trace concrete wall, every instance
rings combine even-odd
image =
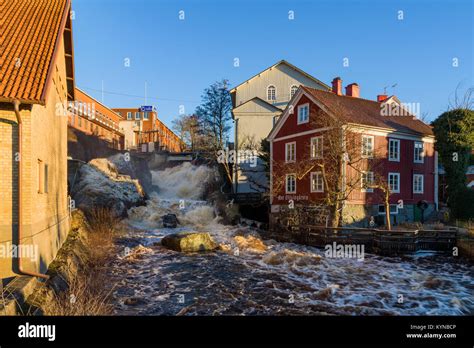
[[[22,216],[23,220],[21,244],[31,247],[33,258],[24,258],[24,269],[44,273],[65,239],[69,230],[67,195],[67,125],[68,119],[62,108],[67,100],[66,74],[64,56],[64,43],[61,39],[56,63],[53,69],[53,80],[49,87],[45,105],[21,106],[21,113],[23,122],[22,161],[23,172],[22,181]],[[0,133],[1,138],[0,151],[2,175],[0,197],[0,249],[12,244],[18,244],[18,161],[14,161],[18,148],[18,128],[13,108],[7,104],[2,104],[0,110]],[[17,261],[2,254],[0,260],[0,279],[17,275]],[[39,160],[48,166],[47,192],[39,193]],[[37,250],[38,254],[33,253]]]
[[[385,214],[379,216],[378,205],[347,204],[343,210],[343,225],[362,227],[369,227],[370,218],[372,215],[377,226],[385,226]],[[420,221],[420,213],[416,214],[414,210],[419,209],[413,204],[405,204],[403,208],[399,208],[397,214],[391,214],[391,219],[392,225],[410,222],[409,223]],[[424,213],[425,220],[427,220],[429,216],[435,212],[435,205],[430,203]]]

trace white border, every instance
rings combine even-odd
[[[289,142],[285,143],[285,163],[292,163],[296,162],[296,141],[292,141],[294,142]],[[292,160],[288,160],[288,145],[291,145],[289,144],[294,144],[294,150],[295,148],[294,155],[294,159]]]
[[[372,175],[372,183],[374,179],[374,172],[370,171],[361,171],[361,192],[373,193],[373,188],[369,188],[365,189],[363,186],[363,182],[362,178],[363,174],[366,174],[371,173]]]
[[[390,175],[397,175],[398,177],[398,190],[389,191],[392,193],[400,193],[401,181],[401,177],[399,172],[389,172],[387,176],[387,183],[389,186],[390,189],[390,183],[389,179]]]
[[[310,118],[310,108],[309,103],[305,103],[305,104],[298,105],[297,110],[297,123],[298,125],[308,123]],[[301,109],[307,106],[308,108],[308,119],[304,121],[300,121],[299,117],[300,109]]]
[[[364,158],[374,158],[375,146],[375,137],[372,135],[367,135],[363,134],[362,137],[361,153],[361,157]],[[372,140],[372,154],[370,155],[364,155],[363,152],[363,142],[364,138],[371,138]]]
[[[400,162],[400,158],[401,156],[400,152],[401,144],[400,139],[388,137],[388,151],[387,156],[389,161],[396,162]],[[391,141],[395,141],[397,144],[397,158],[390,158],[390,143]]]
[[[413,182],[412,180],[413,186],[413,193],[416,194],[424,194],[424,175],[422,174],[413,174]],[[415,191],[415,177],[421,177],[421,191]]]
[[[316,171],[318,172],[311,172],[310,175],[310,192],[313,193],[318,193],[324,192],[324,178],[322,176],[322,172],[320,171]],[[313,190],[312,181],[313,183],[313,174],[316,175],[320,175],[322,180],[322,190]]]
[[[422,141],[414,141],[413,146],[414,146],[413,159],[413,163],[419,163],[423,164],[424,162],[424,155],[425,149],[424,142]],[[421,156],[421,160],[416,160],[415,154],[416,152],[416,143],[421,143],[422,147]]]
[[[285,179],[285,193],[288,194],[295,194],[297,191],[297,178],[295,174],[286,174]],[[289,176],[293,176],[295,180],[295,190],[293,191],[288,191],[288,178]]]

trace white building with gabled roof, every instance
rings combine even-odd
[[[255,161],[249,160],[248,156],[244,156],[243,151],[253,149],[258,151],[262,139],[267,137],[279,117],[298,88],[302,85],[327,91],[330,87],[314,77],[286,61],[282,60],[260,72],[231,90],[232,101],[233,105],[232,116],[235,123],[235,147],[237,151],[238,164],[235,169],[234,176],[234,189],[236,193],[247,193],[264,192],[269,188],[263,165],[259,159]]]

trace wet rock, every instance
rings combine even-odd
[[[193,232],[191,233],[181,233],[173,234],[166,236],[162,239],[161,244],[165,247],[172,250],[182,252],[195,252],[210,251],[214,250],[218,248],[218,244],[214,242],[209,233],[203,232]]]
[[[168,228],[176,228],[179,223],[179,221],[176,215],[177,214],[170,213],[168,214],[167,214],[162,217],[163,227]]]
[[[133,179],[137,179],[140,183],[144,190],[149,194],[155,189],[152,183],[152,176],[146,159],[131,155],[127,157],[122,153],[111,156],[107,159],[114,164],[118,171],[122,174],[128,175]]]
[[[440,287],[443,283],[443,281],[439,279],[433,277],[429,277],[428,279],[424,281],[423,286],[430,289],[435,289]]]
[[[135,297],[129,297],[131,298],[127,298],[124,300],[124,304],[130,306],[134,306],[140,304],[144,302],[142,299]]]
[[[127,209],[144,203],[146,197],[142,188],[136,179],[135,181],[128,176],[119,174],[114,164],[105,159],[95,159],[86,164],[81,166],[78,171],[76,180],[71,190],[71,195],[75,202],[76,207],[86,211],[98,207],[110,208],[115,215],[124,217],[127,216]]]
[[[231,252],[232,254],[232,249],[231,245],[225,244],[220,244],[218,248],[219,250],[230,254]]]
[[[251,236],[235,236],[234,239],[239,249],[247,250],[252,252],[261,253],[266,251],[267,250],[267,246],[259,239],[255,237],[250,235]]]

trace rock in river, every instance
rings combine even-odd
[[[173,234],[166,236],[162,239],[161,244],[165,247],[172,250],[183,252],[189,252],[212,251],[218,247],[217,243],[214,242],[209,233],[203,232],[194,232],[190,233],[181,233]]]
[[[128,176],[120,174],[114,164],[106,159],[93,159],[87,164],[82,165],[78,171],[74,182],[71,186],[71,195],[74,200],[77,207],[85,211],[98,207],[103,207],[110,208],[116,216],[127,216],[127,209],[135,206],[144,204],[146,196],[138,180],[133,180]]]

